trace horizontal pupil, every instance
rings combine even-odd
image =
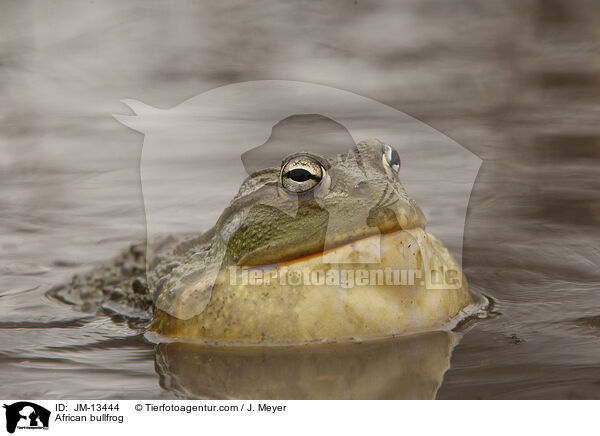
[[[287,176],[291,179],[296,182],[304,182],[313,179],[315,179],[315,176],[308,171],[304,169],[293,169],[287,173]]]

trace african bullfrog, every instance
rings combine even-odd
[[[479,304],[478,298],[471,294],[460,267],[440,241],[425,231],[426,220],[419,206],[406,193],[400,181],[400,157],[392,147],[373,138],[359,143],[346,154],[328,158],[302,150],[285,158],[279,167],[257,171],[245,180],[234,198],[211,230],[201,235],[173,235],[133,246],[119,257],[85,275],[75,277],[71,285],[57,292],[63,300],[82,305],[91,310],[98,307],[139,317],[152,312],[148,334],[160,341],[195,342],[220,346],[295,345],[314,343],[356,342],[453,327]]]

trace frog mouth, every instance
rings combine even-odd
[[[323,256],[325,263],[342,263],[336,260],[339,247],[350,245],[356,252],[366,253],[359,257],[369,263],[378,262],[381,256],[377,251],[377,247],[372,247],[373,241],[385,235],[417,228],[424,228],[425,222],[405,214],[408,207],[400,208],[393,208],[388,205],[383,207],[372,207],[367,214],[362,215],[365,220],[364,224],[351,228],[345,223],[336,222],[332,226],[331,221],[325,225],[311,229],[305,227],[301,229],[303,238],[292,241],[284,236],[255,249],[245,253],[237,259],[236,265],[246,267],[295,262],[305,258],[311,258],[317,256]],[[369,254],[359,247],[366,243],[369,247]]]
[[[324,240],[307,241],[302,247],[288,247],[276,250],[272,247],[267,247],[248,253],[241,258],[237,265],[244,267],[257,267],[275,264],[285,266],[304,262],[317,257],[323,257],[323,263],[380,263],[382,255],[382,249],[381,244],[392,235],[420,228],[420,227],[403,228],[399,225],[383,227],[369,226],[359,229],[354,232],[340,235],[334,235]]]

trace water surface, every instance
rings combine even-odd
[[[174,397],[429,398],[600,398],[600,153],[599,6],[592,1],[444,2],[436,0],[399,2],[337,1],[311,5],[266,0],[249,4],[238,2],[167,5],[140,1],[84,3],[3,2],[0,74],[0,248],[0,396],[6,398],[166,398]],[[495,301],[492,317],[462,326],[456,333],[439,333],[350,349],[231,353],[148,343],[139,327],[115,315],[82,312],[46,296],[48,290],[110,257],[145,234],[144,212],[139,181],[140,135],[121,126],[109,116],[125,110],[117,101],[131,96],[159,107],[169,107],[205,90],[232,82],[272,78],[315,82],[344,89],[382,101],[429,124],[484,159],[472,196],[465,231],[463,265],[472,287]],[[221,195],[206,185],[206,195]]]

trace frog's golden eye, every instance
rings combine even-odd
[[[383,148],[382,158],[385,167],[386,165],[394,171],[394,173],[398,173],[401,163],[399,155],[395,149],[390,146],[386,144]]]
[[[303,194],[308,192],[315,188],[324,179],[326,170],[322,164],[314,157],[307,154],[300,154],[291,156],[285,160],[282,164],[280,175],[280,181],[283,188],[289,192],[296,194]]]

